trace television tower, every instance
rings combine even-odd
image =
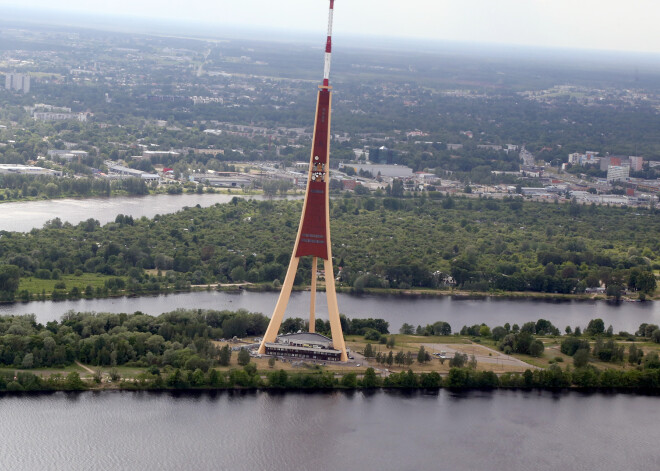
[[[329,77],[331,61],[331,43],[334,0],[330,0],[323,82],[318,91],[312,149],[308,174],[306,193],[299,226],[291,258],[277,304],[267,330],[259,348],[259,353],[265,353],[265,344],[275,342],[290,296],[300,257],[312,255],[312,269],[309,332],[315,332],[315,310],[317,271],[318,258],[323,260],[328,312],[334,349],[341,351],[340,361],[348,361],[340,320],[335,287],[330,238],[329,203],[329,156],[331,105],[331,87],[329,83]]]

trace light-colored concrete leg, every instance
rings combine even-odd
[[[310,305],[309,327],[308,331],[314,334],[315,330],[315,305],[316,297],[317,275],[317,257],[312,257],[311,284]]]
[[[334,349],[341,351],[340,361],[348,361],[340,320],[336,295],[334,275],[332,263],[332,259],[324,260],[326,291],[329,318]]]
[[[275,342],[290,296],[296,273],[299,261],[299,257],[292,257],[286,275],[274,312],[260,346],[258,351],[261,355],[265,353],[265,342],[271,343]]]

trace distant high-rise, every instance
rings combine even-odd
[[[630,167],[632,171],[641,171],[643,168],[643,164],[644,162],[643,157],[637,156],[630,156],[629,159],[630,163]]]
[[[29,93],[30,89],[30,76],[26,74],[7,73],[5,77],[5,88],[8,90],[12,90],[21,91],[24,93]]]

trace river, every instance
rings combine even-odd
[[[150,218],[158,214],[166,214],[175,212],[186,206],[192,207],[198,204],[202,207],[207,207],[219,203],[228,203],[234,196],[262,200],[266,197],[259,195],[252,196],[227,194],[196,194],[166,195],[162,194],[142,197],[124,197],[45,200],[41,201],[13,202],[0,204],[0,230],[23,232],[28,232],[34,228],[41,228],[47,221],[58,217],[64,222],[68,222],[74,225],[82,221],[92,218],[99,220],[101,224],[114,221],[118,214],[130,215],[135,218],[145,217]]]
[[[660,324],[660,302],[610,304],[603,301],[555,301],[488,297],[479,299],[468,299],[456,297],[436,297],[418,298],[387,296],[338,294],[339,311],[351,318],[381,317],[389,322],[391,332],[397,332],[404,322],[416,326],[430,324],[442,320],[450,323],[454,332],[463,326],[484,323],[492,327],[506,323],[521,325],[526,322],[543,318],[549,320],[562,331],[566,325],[586,327],[589,320],[602,317],[606,326],[612,325],[615,332],[624,331],[634,333],[641,323]],[[271,292],[240,292],[234,293],[211,291],[196,292],[142,297],[128,297],[67,301],[52,301],[6,304],[0,304],[0,314],[35,314],[38,321],[43,323],[60,318],[67,310],[124,313],[139,311],[154,315],[180,308],[231,310],[245,309],[271,316],[279,293]],[[307,318],[309,309],[309,292],[293,292],[285,315]],[[327,320],[327,304],[324,292],[317,295],[317,317]]]
[[[534,471],[549,470],[660,470],[660,456],[656,442],[660,411],[657,398],[644,396],[510,391],[455,393],[443,390],[437,393],[368,392],[324,393],[215,392],[194,394],[113,392],[10,396],[0,397],[0,462],[2,469],[13,470],[212,470],[252,471],[257,470],[481,470]]]

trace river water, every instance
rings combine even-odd
[[[118,214],[130,215],[135,218],[139,218],[143,216],[150,218],[158,214],[166,214],[175,212],[186,206],[192,207],[198,204],[202,207],[207,207],[219,203],[228,203],[234,196],[253,199],[263,200],[265,196],[259,195],[250,196],[227,194],[184,194],[180,195],[157,195],[137,197],[88,198],[82,199],[58,199],[38,201],[4,203],[0,205],[0,230],[27,232],[34,228],[41,228],[47,221],[58,217],[64,222],[68,222],[74,225],[82,221],[92,218],[99,220],[101,224],[114,221]]]
[[[469,299],[453,297],[408,298],[410,297],[338,294],[339,310],[350,318],[382,318],[390,322],[390,332],[397,332],[404,322],[417,326],[442,321],[449,322],[454,332],[464,325],[485,323],[492,327],[508,322],[521,324],[541,318],[549,320],[562,331],[566,325],[586,327],[590,319],[602,318],[607,326],[611,324],[616,332],[623,331],[634,333],[642,322],[660,324],[660,302],[609,304],[603,301],[571,301],[557,302],[551,301],[496,298]],[[0,314],[35,314],[38,321],[43,323],[60,318],[67,310],[124,313],[142,312],[154,315],[180,308],[231,310],[245,309],[271,316],[279,293],[271,292],[239,292],[235,293],[204,291],[132,298],[128,297],[70,301],[52,301],[8,304],[0,304]],[[309,292],[293,292],[285,315],[306,318],[309,311]],[[317,317],[327,320],[327,305],[325,293],[317,293]]]
[[[194,394],[109,392],[97,393],[60,393],[32,396],[5,396],[0,398],[0,468],[8,470],[237,470],[481,470],[534,471],[547,470],[660,470],[660,453],[657,447],[657,425],[660,421],[658,398],[645,396],[509,391],[454,393],[443,390],[437,393],[364,392],[319,394],[251,392],[247,393],[218,392]]]

